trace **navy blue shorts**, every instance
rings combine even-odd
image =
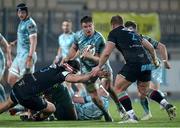
[[[150,67],[149,66],[149,64],[147,64],[147,66],[146,65],[145,63],[145,65],[136,63],[132,64],[128,63],[127,64],[126,63],[118,74],[120,74],[125,77],[125,79],[131,82],[139,81],[143,82],[147,82],[151,80],[151,70],[152,69],[148,68],[147,69],[143,67]]]

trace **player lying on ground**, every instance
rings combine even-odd
[[[51,66],[42,69],[32,74],[28,74],[24,75],[24,77],[17,82],[15,84],[7,101],[0,103],[0,113],[2,113],[12,107],[19,103],[20,104],[27,108],[32,110],[39,111],[39,112],[32,116],[32,120],[43,120],[47,118],[51,113],[55,112],[56,109],[53,103],[47,101],[39,96],[39,94],[50,88],[51,88],[57,83],[63,82],[65,81],[74,83],[79,82],[84,82],[89,80],[92,76],[92,74],[90,73],[82,75],[75,75],[80,68],[80,66],[78,62],[74,60],[71,60],[66,63],[65,63],[61,66],[57,64],[49,65]],[[102,75],[108,75],[104,72],[100,72],[99,76]]]

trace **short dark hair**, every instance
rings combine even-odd
[[[85,17],[81,18],[80,23],[83,24],[81,23],[93,22],[93,20],[91,16],[83,16]]]
[[[21,3],[16,6],[16,11],[23,11],[23,10],[27,12],[28,14],[28,8],[25,3]]]
[[[125,27],[132,27],[134,29],[138,28],[137,27],[137,25],[135,21],[128,21],[125,23]]]
[[[110,23],[113,24],[123,25],[123,18],[121,16],[117,15],[115,17],[114,15],[111,19]]]
[[[80,71],[80,63],[76,60],[69,60],[67,63],[71,66],[77,71]]]

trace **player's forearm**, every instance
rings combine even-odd
[[[91,74],[89,72],[88,74],[82,75],[81,76],[77,78],[77,82],[75,83],[82,83],[87,81],[91,78]]]
[[[162,59],[162,60],[167,61],[168,61],[168,57],[167,50],[165,45],[161,43],[159,43],[159,47],[158,48],[160,52]]]
[[[143,39],[142,44],[148,51],[150,54],[154,62],[156,60],[157,58],[157,57],[155,49],[153,47],[150,42],[145,39]]]
[[[31,56],[32,57],[36,50],[37,42],[37,34],[33,34],[35,35],[30,36],[30,47],[29,56]]]
[[[6,51],[6,56],[7,60],[11,60],[12,59],[11,56],[11,49],[9,45],[8,45],[6,49],[7,53]]]
[[[73,44],[69,51],[69,53],[67,57],[65,57],[69,59],[69,60],[73,59],[76,55],[77,51],[77,47]]]
[[[110,55],[104,52],[103,53],[100,58],[99,60],[99,64],[98,65],[100,68],[105,64],[108,59]]]
[[[100,57],[91,55],[88,57],[88,59],[93,61],[98,64],[99,62]]]
[[[61,53],[61,48],[58,48],[57,56],[60,57]]]

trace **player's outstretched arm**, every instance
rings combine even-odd
[[[82,74],[80,75],[74,74],[68,74],[65,79],[65,81],[72,83],[79,83],[83,82],[81,83],[88,81],[92,76],[92,74],[90,73],[86,74]]]
[[[112,52],[115,47],[115,44],[112,42],[107,42],[104,50],[103,51],[103,52],[100,57],[98,66],[97,66],[94,68],[93,68],[92,72],[93,76],[97,76],[98,72],[102,69],[101,68],[106,62]]]

